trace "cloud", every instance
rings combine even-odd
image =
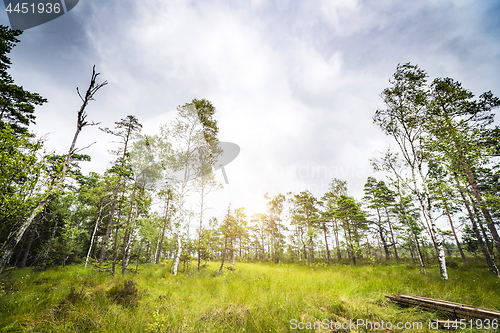
[[[352,194],[361,197],[363,183],[371,172],[368,160],[376,150],[385,150],[390,141],[372,122],[371,118],[376,109],[384,107],[378,94],[385,88],[398,63],[412,62],[427,70],[431,77],[450,75],[478,94],[489,89],[500,96],[500,79],[497,74],[500,60],[499,5],[462,0],[401,2],[392,0],[372,2],[359,0],[343,1],[316,0],[311,2],[258,0],[226,2],[216,1],[148,1],[116,0],[103,2],[82,2],[69,14],[23,36],[13,66],[16,80],[48,98],[50,103],[37,111],[40,132],[54,132],[47,144],[63,151],[71,138],[78,101],[74,89],[87,85],[93,63],[109,83],[89,107],[89,116],[107,127],[129,114],[135,114],[148,130],[161,122],[157,116],[166,113],[171,120],[177,106],[198,98],[207,98],[216,106],[221,140],[238,144],[242,148],[239,157],[225,168],[231,185],[217,204],[226,209],[230,197],[245,205],[261,207],[263,194],[309,189],[320,196],[333,176],[348,180]],[[82,132],[79,146],[98,139],[99,143],[87,151],[95,161],[84,170],[104,169],[113,157],[105,152],[117,144],[107,143],[115,139],[93,130]]]

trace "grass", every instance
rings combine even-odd
[[[331,320],[333,324],[359,320],[377,322],[423,322],[423,329],[403,330],[407,332],[436,332],[428,327],[428,321],[439,318],[439,314],[411,308],[401,308],[389,302],[384,296],[398,293],[424,296],[500,310],[500,280],[491,275],[483,265],[473,261],[449,270],[450,280],[443,282],[436,267],[430,268],[427,275],[420,274],[418,270],[408,263],[396,264],[366,264],[357,266],[316,264],[309,267],[294,264],[237,263],[235,271],[226,270],[221,276],[216,274],[218,263],[211,263],[201,272],[194,270],[174,277],[169,272],[169,265],[141,265],[138,274],[129,273],[124,277],[118,274],[114,277],[89,267],[77,266],[54,268],[41,272],[35,272],[31,269],[13,270],[0,287],[0,332],[298,332],[330,332],[336,329],[298,329],[293,323],[312,323],[322,320]],[[363,332],[363,327],[351,331]]]

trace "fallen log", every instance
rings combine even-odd
[[[491,319],[490,320],[496,319],[500,321],[500,311],[477,307],[462,304],[453,302],[435,299],[419,296],[411,296],[399,294],[392,296],[386,295],[387,298],[401,305],[408,306],[416,306],[425,310],[436,311],[441,311],[450,314],[455,318]]]

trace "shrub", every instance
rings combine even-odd
[[[449,268],[457,269],[459,265],[458,266],[458,262],[452,259],[448,259],[447,261],[446,259],[446,266]]]
[[[76,286],[72,286],[69,294],[64,297],[58,305],[56,305],[53,311],[54,318],[59,319],[65,317],[68,311],[73,308],[78,302],[83,301],[85,297],[83,287],[80,293],[76,291]]]
[[[136,289],[137,282],[133,280],[129,280],[122,282],[115,285],[107,292],[107,296],[115,302],[123,306],[137,306],[139,297],[137,287]]]

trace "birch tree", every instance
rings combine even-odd
[[[371,164],[375,171],[384,171],[388,173],[387,177],[390,181],[390,187],[393,188],[396,195],[396,200],[394,208],[400,222],[408,228],[408,233],[413,244],[418,258],[421,272],[425,274],[426,271],[420,247],[421,238],[420,233],[425,229],[425,225],[416,225],[421,215],[413,207],[413,203],[415,195],[411,185],[412,180],[405,177],[405,169],[402,164],[397,153],[394,153],[389,149],[380,160],[376,158],[371,160]]]
[[[428,175],[426,171],[426,155],[422,142],[426,133],[426,124],[429,93],[427,87],[427,73],[417,66],[408,63],[403,65],[398,65],[397,70],[389,81],[393,86],[384,90],[381,94],[387,109],[377,110],[374,117],[374,122],[388,135],[394,138],[400,150],[404,161],[409,170],[412,187],[422,210],[422,215],[439,262],[440,274],[443,279],[448,279],[443,243],[443,239],[438,233],[431,198],[431,194],[428,188]]]
[[[200,166],[200,148],[208,146],[210,148],[209,153],[205,155],[208,161],[208,165],[212,166],[220,151],[218,147],[218,140],[217,135],[218,131],[217,124],[213,117],[215,109],[208,100],[195,100],[177,108],[178,112],[178,116],[170,126],[163,126],[161,136],[164,141],[168,141],[174,139],[172,154],[163,157],[162,163],[167,173],[165,177],[169,186],[172,188],[176,195],[179,218],[176,222],[175,236],[177,239],[177,249],[174,260],[173,271],[173,275],[177,274],[179,262],[182,251],[182,241],[181,232],[185,228],[186,220],[186,209],[185,205],[190,193],[194,191],[195,187],[192,181],[196,178],[203,175],[205,169]],[[203,163],[207,163],[205,159]]]
[[[198,212],[199,220],[198,236],[197,253],[197,264],[198,270],[200,270],[202,253],[206,251],[203,245],[203,219],[206,211],[210,209],[206,204],[207,196],[213,192],[222,189],[223,187],[221,183],[215,180],[214,174],[211,171],[211,154],[212,154],[210,146],[206,145],[198,148],[198,164],[200,176],[194,180],[194,191],[198,193],[199,197],[199,214]]]

